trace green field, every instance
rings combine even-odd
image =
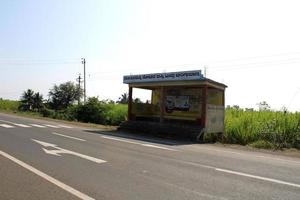
[[[296,148],[300,149],[300,113],[287,113],[276,111],[245,111],[241,109],[226,109],[225,120],[225,127],[224,142],[234,144],[248,145],[259,148],[270,148],[274,149],[289,148]]]
[[[300,113],[294,113],[274,111],[246,111],[242,109],[237,109],[232,108],[226,109],[225,116],[225,132],[221,142],[231,144],[247,145],[258,148],[280,149],[285,148],[295,148],[300,149]],[[66,110],[61,112],[55,112],[51,110],[46,110],[47,115],[43,114],[44,116],[57,119],[71,120],[96,123],[108,125],[118,125],[127,119],[127,105],[121,104],[99,103],[90,107],[83,107],[81,106],[84,113],[80,113],[77,106],[73,106]],[[18,101],[4,100],[0,99],[0,111],[11,112],[18,112],[19,103]],[[28,112],[28,115],[33,115],[33,112]],[[40,112],[34,114],[41,116]]]
[[[0,99],[0,110],[5,111],[17,111],[20,104],[19,101],[8,100]]]

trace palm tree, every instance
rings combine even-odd
[[[127,93],[123,93],[117,102],[117,103],[122,104],[127,104],[129,100],[129,98]]]
[[[33,97],[33,103],[32,108],[35,110],[40,111],[40,109],[44,107],[43,102],[43,96],[38,92],[34,94]]]
[[[34,95],[34,91],[30,89],[26,90],[28,91],[24,91],[21,97],[21,104],[19,108],[20,109],[24,111],[29,111],[33,109],[34,97],[33,99]]]

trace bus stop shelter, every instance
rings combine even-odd
[[[128,95],[128,120],[125,127],[142,131],[147,130],[162,132],[180,132],[183,134],[190,134],[199,139],[205,133],[224,133],[225,88],[228,86],[204,77],[200,70],[194,71],[187,71],[149,74],[127,75],[123,77],[123,83],[128,84],[129,88]],[[151,91],[151,100],[144,103],[134,103],[133,98],[134,88],[137,88]]]

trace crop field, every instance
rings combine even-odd
[[[291,148],[296,148],[300,149],[300,113],[294,113],[274,111],[245,111],[241,109],[226,109],[225,120],[225,127],[224,142],[234,144],[248,145],[259,148],[270,148],[274,149]]]
[[[9,111],[17,111],[20,104],[18,101],[8,100],[0,99],[0,110]]]

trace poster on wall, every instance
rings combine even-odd
[[[171,113],[174,111],[189,111],[190,107],[189,96],[166,96],[165,107],[166,108],[166,112]]]

